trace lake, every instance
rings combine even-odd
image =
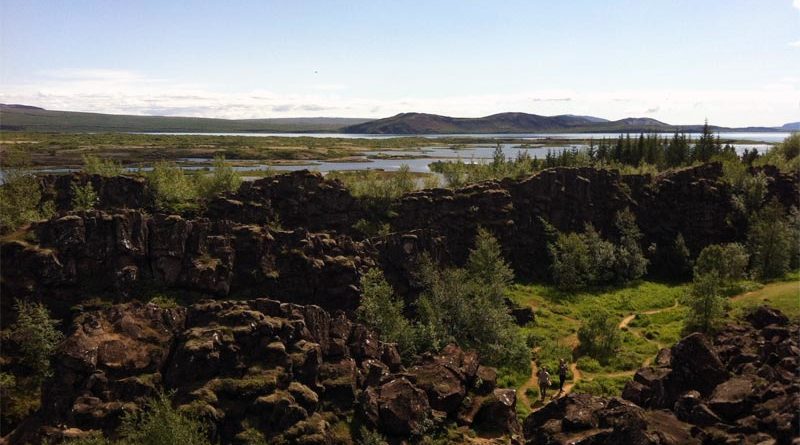
[[[282,171],[291,171],[307,169],[323,172],[342,170],[370,170],[398,171],[403,164],[408,165],[411,171],[425,173],[430,172],[429,164],[440,161],[487,162],[492,159],[496,144],[493,140],[512,138],[527,141],[524,146],[517,143],[501,143],[501,148],[506,158],[515,158],[524,152],[533,157],[543,159],[549,150],[555,153],[565,150],[584,148],[586,144],[574,142],[578,139],[616,139],[621,133],[557,133],[432,135],[374,135],[319,133],[146,133],[153,134],[229,136],[266,137],[276,136],[285,137],[345,138],[383,139],[397,137],[425,137],[431,139],[431,146],[412,148],[405,150],[390,150],[368,151],[354,157],[354,161],[344,162],[320,160],[310,160],[302,164],[294,163],[290,165],[270,165],[259,160],[248,160],[252,165],[233,167],[238,171],[271,169]],[[740,155],[746,149],[755,149],[761,152],[768,150],[771,143],[780,142],[791,133],[768,132],[758,133],[731,132],[718,134],[722,140],[743,140],[754,141],[750,143],[733,144]],[[487,139],[486,143],[471,144],[457,148],[436,144],[436,139],[445,137],[466,137],[480,139]],[[189,170],[210,169],[211,158],[186,158],[181,161],[185,164],[182,168]],[[42,173],[66,173],[75,170],[59,168],[37,170]],[[149,171],[148,167],[142,168],[129,168],[128,171]],[[553,139],[564,139],[563,145],[553,145]],[[548,140],[548,147],[535,142]],[[697,134],[692,134],[692,138],[698,138]]]

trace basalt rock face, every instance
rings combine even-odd
[[[722,173],[722,165],[718,163],[711,163],[667,173],[659,176],[648,186],[641,190],[637,206],[633,209],[637,218],[637,223],[645,236],[645,241],[655,243],[659,246],[668,246],[672,244],[679,233],[683,235],[686,245],[693,254],[699,253],[705,245],[732,241],[744,231],[732,201],[732,190],[728,184],[720,180]]]
[[[206,300],[186,308],[164,309],[151,304],[130,303],[80,315],[74,322],[70,334],[57,351],[54,376],[44,387],[41,410],[8,437],[12,444],[33,440],[81,436],[92,430],[113,435],[123,413],[140,409],[144,400],[160,391],[174,391],[173,401],[180,409],[200,415],[209,423],[214,439],[224,443],[245,443],[243,432],[254,427],[272,443],[333,444],[335,425],[353,418],[391,438],[406,439],[417,437],[444,423],[457,424],[510,437],[519,433],[513,390],[495,389],[492,369],[481,367],[475,354],[450,346],[405,369],[394,345],[381,342],[363,326],[349,321],[343,312],[330,313],[315,305],[301,306],[263,298],[246,301]]]
[[[57,211],[71,211],[74,197],[72,185],[84,186],[90,183],[98,198],[96,209],[128,208],[132,209],[143,208],[151,208],[153,202],[151,192],[144,178],[125,176],[105,177],[100,175],[81,173],[74,173],[67,175],[45,175],[40,177],[43,201],[53,201]]]
[[[363,246],[347,237],[302,231],[273,231],[264,226],[236,224],[228,220],[186,219],[176,215],[147,214],[139,210],[119,210],[114,213],[99,211],[79,212],[36,225],[33,229],[37,243],[14,241],[2,245],[2,256],[3,266],[2,291],[10,297],[46,299],[50,306],[68,308],[92,293],[101,294],[113,293],[121,297],[134,293],[143,286],[182,288],[220,297],[228,295],[267,294],[301,303],[315,303],[331,309],[353,310],[357,305],[359,272],[373,263],[369,256],[363,254]]]
[[[213,219],[228,219],[236,222],[250,224],[265,224],[269,222],[275,222],[286,228],[304,228],[311,231],[322,231],[344,233],[351,233],[353,225],[365,215],[359,201],[353,197],[340,181],[324,179],[321,174],[303,170],[243,183],[237,192],[211,201],[205,215]]]
[[[800,427],[800,387],[798,338],[800,326],[791,324],[781,312],[762,306],[746,317],[749,324],[728,326],[712,338],[698,333],[691,334],[669,349],[661,350],[656,360],[657,366],[640,369],[626,386],[620,398],[604,398],[583,394],[571,394],[550,403],[527,417],[524,423],[524,434],[529,444],[761,444],[792,444]]]
[[[643,245],[671,246],[680,232],[694,254],[709,243],[735,240],[745,232],[737,220],[729,187],[720,180],[721,165],[709,164],[658,176],[621,176],[615,171],[581,168],[554,168],[522,180],[490,181],[455,190],[433,189],[406,194],[392,205],[392,235],[366,240],[353,240],[352,225],[364,216],[361,204],[337,181],[327,180],[317,173],[295,172],[243,184],[238,192],[213,199],[201,215],[193,217],[146,212],[148,191],[141,179],[75,175],[46,178],[56,192],[59,207],[67,205],[70,182],[91,181],[99,192],[104,211],[72,212],[34,226],[26,241],[6,241],[1,247],[3,264],[2,289],[9,299],[48,296],[52,306],[60,302],[67,309],[90,290],[124,296],[144,285],[193,290],[206,295],[268,295],[301,303],[314,303],[330,309],[351,310],[357,306],[359,273],[374,264],[380,264],[395,289],[412,301],[419,288],[412,273],[416,254],[427,251],[441,263],[464,264],[479,226],[490,230],[500,241],[505,255],[520,279],[544,276],[549,262],[547,244],[553,236],[550,226],[562,231],[580,231],[590,222],[606,237],[615,239],[614,214],[628,207],[634,212],[644,236]],[[796,183],[782,177],[773,181],[776,196],[796,190]]]
[[[751,174],[763,173],[767,179],[767,192],[766,200],[776,199],[787,208],[794,206],[800,208],[800,194],[797,189],[800,189],[800,172],[781,172],[777,167],[770,165],[751,168]]]
[[[720,164],[707,164],[654,177],[647,175],[620,175],[617,171],[589,168],[558,168],[546,170],[523,180],[490,181],[455,190],[433,189],[407,194],[394,204],[392,227],[400,231],[420,230],[425,229],[443,236],[450,258],[457,264],[464,263],[478,226],[491,231],[500,241],[518,277],[535,277],[543,275],[542,265],[547,265],[548,225],[563,232],[583,231],[586,224],[591,224],[606,237],[616,239],[617,233],[614,224],[616,213],[627,208],[633,211],[644,236],[644,245],[671,246],[678,234],[682,234],[692,252],[699,252],[706,244],[729,241],[744,233],[733,206],[731,188],[721,180],[722,168]]]

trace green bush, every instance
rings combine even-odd
[[[747,237],[747,241],[751,256],[751,266],[756,277],[763,279],[781,278],[789,269],[793,255],[797,254],[798,247],[795,243],[798,235],[793,227],[797,227],[797,221],[789,222],[781,204],[773,200],[755,215],[751,220]]]
[[[213,163],[213,168],[210,174],[205,175],[198,177],[197,181],[198,193],[201,197],[208,199],[212,198],[222,193],[236,191],[240,185],[242,181],[240,174],[230,165],[226,164],[224,156],[219,155],[214,158]]]
[[[549,246],[550,254],[552,259],[551,268],[552,277],[557,286],[561,289],[566,290],[575,290],[584,286],[591,277],[591,262],[588,249],[582,237],[579,234],[572,233],[568,234],[560,234],[556,242]]]
[[[152,171],[148,173],[147,177],[150,187],[153,192],[156,206],[160,209],[170,211],[178,211],[178,212],[192,208],[196,206],[195,200],[198,196],[197,187],[192,178],[186,175],[183,170],[173,163],[162,161],[154,163]]]
[[[359,436],[358,445],[388,445],[388,443],[384,437],[379,433],[362,426],[359,430]]]
[[[710,333],[714,331],[723,317],[725,309],[725,301],[720,293],[721,284],[719,276],[713,272],[707,274],[695,276],[691,290],[685,299],[684,303],[690,308],[685,325],[685,331],[688,332],[698,331],[706,333]]]
[[[588,252],[589,264],[589,278],[593,284],[606,284],[615,280],[615,265],[617,261],[616,250],[614,244],[602,238],[596,230],[591,224],[587,224],[585,228],[584,232],[581,236]]]
[[[89,210],[94,208],[97,203],[99,198],[90,181],[83,186],[75,182],[71,182],[72,206],[73,210]]]
[[[361,279],[362,294],[360,304],[357,310],[357,315],[360,321],[376,330],[383,341],[397,343],[402,357],[407,357],[415,352],[415,336],[412,326],[403,314],[404,305],[402,300],[395,296],[392,288],[386,280],[380,269],[375,268],[368,271]]]
[[[123,418],[119,433],[123,439],[121,443],[127,445],[157,445],[172,444],[195,445],[210,445],[207,432],[207,426],[197,418],[179,411],[173,407],[169,397],[162,392],[148,401],[143,411],[126,414]]]
[[[524,370],[529,369],[529,350],[521,330],[514,323],[505,305],[506,290],[502,285],[507,277],[489,277],[483,274],[472,274],[466,269],[437,267],[428,255],[424,255],[420,258],[417,278],[424,288],[417,302],[418,326],[418,336],[422,349],[436,350],[453,341],[463,347],[477,350],[483,361],[496,366],[506,366]],[[502,258],[495,256],[495,242],[485,238],[491,237],[488,232],[479,231],[474,248],[467,263],[473,268],[482,263],[488,270],[499,271],[500,276],[510,272]]]
[[[56,328],[60,321],[52,319],[46,307],[40,303],[33,303],[17,300],[15,304],[15,310],[17,314],[17,320],[11,327],[11,337],[19,345],[23,364],[29,368],[34,379],[40,382],[51,374],[50,360],[63,336]]]
[[[608,311],[602,308],[597,308],[597,310],[591,312],[586,318],[578,331],[578,336],[581,351],[596,359],[601,363],[607,363],[612,354],[620,347],[622,341],[616,321]]]
[[[631,211],[626,209],[617,213],[615,220],[615,226],[618,232],[619,238],[619,242],[616,253],[616,277],[621,282],[626,282],[638,279],[644,275],[647,271],[648,262],[643,253],[639,243],[642,237],[642,235],[636,223],[635,217]]]
[[[107,177],[119,176],[123,174],[125,170],[120,163],[110,159],[102,159],[96,155],[82,155],[82,159],[84,164],[83,171],[89,174],[95,174]]]
[[[7,149],[5,157],[0,165],[0,175],[4,180],[4,184],[0,185],[0,232],[6,232],[14,230],[27,223],[38,220],[48,218],[55,213],[55,207],[52,201],[42,202],[42,194],[39,182],[30,168],[30,158],[28,154],[16,148]]]
[[[748,263],[749,257],[744,246],[738,243],[729,243],[725,244],[716,244],[706,246],[700,253],[696,261],[694,269],[694,275],[700,275],[714,274],[724,283],[730,283],[744,278]]]

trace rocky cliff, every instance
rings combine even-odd
[[[515,415],[515,390],[495,388],[496,371],[480,365],[476,354],[451,346],[405,367],[394,345],[381,342],[365,326],[351,322],[342,311],[330,313],[315,305],[300,306],[263,298],[245,301],[202,301],[185,308],[165,309],[153,304],[129,303],[81,314],[72,324],[69,335],[56,352],[54,376],[45,383],[40,411],[25,421],[6,439],[12,444],[80,437],[99,431],[112,436],[124,413],[140,409],[146,398],[167,390],[180,409],[201,416],[211,427],[211,435],[222,443],[244,444],[247,430],[257,430],[271,443],[331,444],[352,442],[346,424],[364,425],[393,438],[417,438],[443,427],[466,427],[494,436],[517,440],[521,430]]]
[[[707,244],[743,239],[746,226],[732,199],[732,188],[722,180],[720,164],[707,164],[654,177],[647,175],[624,176],[615,171],[590,168],[557,168],[520,180],[489,181],[454,190],[440,189],[423,190],[405,195],[390,206],[392,235],[365,240],[352,227],[366,215],[365,206],[340,183],[303,170],[243,184],[238,191],[211,200],[199,214],[167,215],[153,210],[147,184],[138,178],[106,178],[81,174],[43,178],[45,195],[54,199],[62,212],[55,218],[35,225],[24,235],[2,241],[2,285],[5,309],[13,298],[44,298],[63,310],[85,299],[110,295],[118,299],[141,294],[143,289],[181,289],[216,297],[268,295],[302,304],[313,303],[329,309],[353,310],[358,302],[360,272],[379,263],[394,286],[405,295],[414,288],[410,262],[417,253],[428,250],[443,262],[464,263],[478,225],[496,234],[519,279],[542,277],[549,263],[547,248],[548,226],[563,231],[580,231],[590,222],[606,237],[615,239],[614,215],[627,207],[633,211],[644,236],[643,247],[671,245],[680,232],[694,256]],[[797,202],[799,178],[764,167],[769,193],[788,206]],[[69,212],[70,181],[91,182],[100,195],[99,211]]]

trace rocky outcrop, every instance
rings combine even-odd
[[[42,201],[51,201],[55,204],[56,210],[64,212],[71,210],[74,197],[72,185],[84,186],[90,183],[98,198],[96,208],[101,209],[129,208],[134,209],[144,208],[148,209],[152,207],[152,195],[144,177],[124,176],[107,177],[95,174],[88,174],[79,172],[66,175],[44,175],[40,177],[40,181],[42,192]]]
[[[797,342],[800,326],[790,323],[784,315],[774,309],[760,307],[745,318],[751,324],[729,326],[712,338],[698,333],[689,335],[668,350],[661,350],[656,360],[657,366],[640,369],[626,386],[620,398],[605,398],[582,394],[571,394],[548,404],[524,419],[524,434],[528,444],[741,444],[794,444],[800,423],[800,377],[797,372],[800,353]]]
[[[245,224],[278,224],[287,229],[302,228],[312,231],[351,233],[353,224],[365,216],[360,201],[353,197],[340,181],[324,179],[321,174],[302,170],[265,178],[250,182],[244,182],[236,193],[229,194],[211,201],[204,215],[212,219],[226,219]]]
[[[394,345],[381,342],[363,326],[350,322],[342,312],[330,313],[317,306],[290,304],[264,298],[246,301],[206,300],[185,308],[165,309],[152,304],[130,303],[82,314],[74,320],[70,334],[57,351],[53,376],[44,387],[41,410],[7,438],[13,444],[47,438],[57,440],[99,430],[112,437],[123,413],[139,409],[147,398],[164,391],[174,391],[173,400],[178,408],[199,415],[209,423],[213,437],[223,443],[240,443],[246,428],[255,428],[272,443],[333,443],[333,426],[356,417],[364,424],[392,438],[417,438],[447,424],[466,426],[510,438],[520,431],[516,420],[514,391],[495,389],[493,369],[481,367],[475,354],[450,346],[404,369]]]
[[[46,298],[51,307],[64,310],[78,303],[88,294],[112,294],[116,298],[123,298],[143,287],[179,288],[217,297],[267,294],[301,303],[313,303],[332,309],[353,310],[358,304],[358,284],[361,271],[373,264],[370,255],[364,254],[363,246],[347,237],[308,232],[304,230],[274,231],[265,226],[235,224],[227,220],[187,219],[176,215],[148,214],[140,210],[119,210],[113,213],[102,211],[77,212],[36,225],[32,231],[37,242],[17,241],[4,243],[1,249],[3,265],[16,265],[2,268],[2,290],[5,296],[20,298]]]
[[[760,307],[746,317],[750,325],[730,325],[712,338],[696,333],[687,337],[672,347],[669,360],[658,366],[639,370],[623,391],[623,397],[645,408],[671,410],[683,421],[704,429],[709,436],[729,438],[729,443],[761,443],[765,440],[773,440],[780,444],[790,444],[800,425],[800,377],[797,372],[800,358],[798,343],[799,328],[778,311],[765,307]]]

